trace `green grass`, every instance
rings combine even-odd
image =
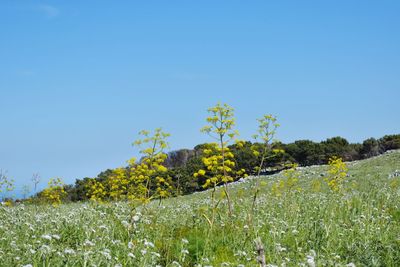
[[[87,203],[64,204],[56,208],[43,205],[21,205],[9,208],[0,207],[0,266],[96,266],[258,266],[254,240],[259,236],[265,247],[265,255],[268,264],[280,266],[330,266],[345,266],[352,263],[356,266],[400,266],[400,177],[388,177],[400,168],[400,150],[374,158],[349,164],[349,176],[342,194],[331,193],[325,185],[318,193],[312,190],[312,181],[321,180],[328,167],[324,166],[303,168],[299,171],[302,191],[298,193],[286,193],[281,196],[271,194],[271,183],[283,178],[281,174],[260,178],[266,182],[257,201],[255,216],[249,221],[252,199],[251,187],[257,179],[249,179],[245,182],[229,185],[234,208],[233,216],[228,215],[225,200],[216,211],[216,219],[212,229],[206,219],[212,217],[209,191],[166,200],[160,205],[155,201],[145,208],[141,207],[134,210],[125,202],[103,204]]]

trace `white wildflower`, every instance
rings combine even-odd
[[[92,242],[86,239],[83,244],[85,246],[93,246],[96,245]]]
[[[144,244],[146,247],[150,247],[154,248],[155,247],[154,243],[150,242],[146,240],[145,239]]]
[[[75,251],[72,249],[65,249],[64,252],[66,254],[71,254],[69,255],[74,254],[75,254]]]
[[[51,241],[49,240],[52,240],[52,237],[49,235],[42,235],[41,238]]]

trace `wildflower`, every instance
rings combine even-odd
[[[86,239],[83,244],[85,246],[93,246],[96,245],[92,242]]]
[[[110,251],[108,250],[106,250],[100,253],[108,260],[111,260],[112,256],[111,258]]]
[[[308,255],[307,258],[307,263],[309,267],[313,267],[317,266],[315,264],[314,257]]]
[[[146,240],[145,240],[144,244],[146,247],[150,247],[154,248],[155,245],[153,243]]]
[[[276,250],[279,252],[285,252],[286,250],[286,248],[281,246],[281,244],[277,244],[276,246]]]
[[[128,253],[128,257],[135,259],[136,258],[134,254],[132,253]]]
[[[190,242],[186,239],[184,237],[182,240],[182,243],[187,244]]]
[[[306,256],[307,260],[307,263],[309,267],[315,267],[316,265],[315,260],[316,252],[313,250],[311,250],[309,254],[311,254]]]
[[[132,218],[134,222],[138,222],[140,219],[140,218],[137,214],[132,217]]]
[[[57,240],[60,240],[60,236],[55,234],[56,235],[52,235],[53,238]]]
[[[151,255],[156,257],[160,257],[161,255],[160,254],[155,252],[151,252]]]
[[[42,235],[41,238],[51,241],[49,240],[52,240],[52,237],[49,235]]]
[[[64,252],[64,254],[75,254],[75,251],[72,249],[65,249]]]

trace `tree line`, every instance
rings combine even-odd
[[[267,159],[260,168],[260,157],[253,151],[262,151],[263,143],[247,141],[232,144],[227,147],[233,155],[233,160],[235,163],[235,169],[240,170],[246,175],[269,174],[275,173],[287,168],[288,164],[295,163],[301,166],[305,166],[327,164],[332,157],[337,157],[341,158],[345,161],[351,161],[364,159],[379,155],[389,150],[400,149],[400,134],[395,135],[387,135],[378,139],[370,138],[360,143],[349,143],[344,137],[337,137],[329,138],[321,142],[316,142],[309,140],[300,140],[287,144],[280,142],[272,142],[266,156]],[[194,176],[198,171],[205,169],[203,160],[205,153],[213,146],[208,143],[196,145],[193,149],[182,149],[169,152],[163,164],[168,170],[162,173],[154,174],[167,177],[174,189],[170,194],[173,196],[189,194],[197,191],[206,190],[205,184],[208,176]],[[90,199],[88,185],[94,180],[103,183],[113,177],[118,169],[109,169],[100,173],[97,177],[93,178],[86,177],[82,179],[77,179],[74,185],[65,185],[66,199],[70,201],[84,201]],[[238,180],[244,175],[238,175],[233,177],[229,182]],[[155,183],[150,190],[155,191],[157,187]],[[36,197],[41,197],[42,192],[39,192]],[[124,171],[129,172],[129,167],[127,166]]]

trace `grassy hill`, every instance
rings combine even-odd
[[[222,200],[217,209],[211,209],[211,190],[166,200],[161,203],[153,202],[146,206],[134,208],[124,202],[102,204],[92,203],[79,203],[65,204],[58,207],[34,205],[21,205],[9,208],[0,206],[0,266],[88,266],[257,266],[258,253],[254,241],[260,237],[265,250],[264,255],[268,264],[282,266],[400,266],[400,176],[400,151],[391,151],[375,158],[348,163],[349,170],[344,191],[337,193],[331,192],[323,181],[328,166],[317,166],[301,168],[298,172],[301,191],[276,189],[277,182],[284,178],[282,174],[248,179],[229,185],[234,209],[232,215],[228,215],[226,201]],[[251,211],[252,203],[252,185],[262,180],[262,188],[253,214]],[[216,191],[217,200],[221,198],[221,191]]]

